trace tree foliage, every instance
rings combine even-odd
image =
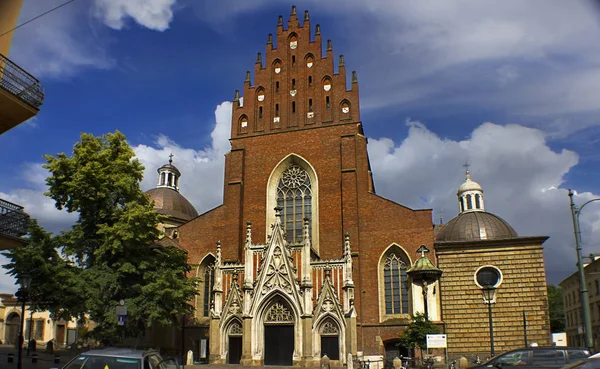
[[[548,285],[548,294],[549,312],[550,318],[551,332],[555,333],[560,332],[564,332],[565,328],[565,316],[563,302],[563,292],[561,287],[553,285]]]
[[[426,349],[426,336],[429,334],[437,334],[440,332],[439,327],[426,318],[424,314],[420,313],[417,313],[412,316],[412,320],[405,331],[400,337],[400,343],[410,349],[418,348],[419,349]]]
[[[77,290],[73,292],[77,301],[65,300],[63,309],[78,315],[86,314],[97,325],[92,333],[98,339],[108,344],[120,340],[122,336],[138,336],[144,328],[154,324],[171,325],[184,315],[192,311],[189,303],[196,293],[197,282],[195,278],[185,278],[190,269],[185,251],[172,247],[160,247],[155,244],[160,235],[157,225],[165,218],[153,211],[153,205],[140,187],[144,169],[120,131],[98,137],[83,133],[80,142],[76,143],[71,157],[62,152],[55,156],[45,155],[47,163],[43,166],[51,173],[47,179],[48,191],[46,195],[53,199],[57,208],[80,214],[78,220],[71,229],[54,238],[54,247],[59,245],[68,260],[72,260],[73,267],[69,269],[69,280],[78,279]],[[125,328],[117,325],[116,307],[122,299],[128,307],[127,324]],[[12,263],[19,265],[16,259]]]
[[[34,310],[47,310],[57,319],[65,319],[78,315],[82,310],[83,305],[77,295],[80,288],[80,270],[61,257],[57,247],[57,239],[43,229],[36,220],[32,219],[29,224],[27,240],[24,246],[9,250],[3,254],[11,261],[3,266],[11,276],[16,277],[26,274],[32,277],[28,298]]]

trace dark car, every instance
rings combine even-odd
[[[591,356],[586,359],[564,366],[563,369],[596,369],[600,368],[600,357],[595,357]]]
[[[502,369],[527,367],[532,368],[560,368],[568,364],[582,360],[588,357],[590,353],[587,349],[578,347],[530,347],[526,348],[512,350],[499,355],[491,359],[487,362],[479,366],[471,367],[471,369],[504,368]]]
[[[179,369],[178,363],[173,359],[163,359],[157,351],[153,350],[141,350],[118,348],[108,348],[104,349],[92,350],[80,354],[75,357],[65,365],[62,369]]]

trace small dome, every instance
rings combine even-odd
[[[436,235],[436,241],[471,241],[514,238],[518,236],[517,232],[505,221],[501,218],[491,213],[481,211],[477,212],[468,212],[462,213],[455,217],[442,227]]]
[[[165,187],[158,187],[150,190],[146,192],[150,201],[154,201],[154,210],[161,214],[169,215],[169,216],[178,220],[188,221],[198,216],[198,213],[191,203],[182,195],[177,191],[171,188]]]
[[[464,183],[459,187],[457,194],[459,195],[464,192],[469,191],[476,191],[483,192],[482,187],[476,182],[472,180],[469,172],[467,170],[466,175],[466,179]]]

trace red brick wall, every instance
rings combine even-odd
[[[338,74],[334,73],[333,52],[328,50],[325,57],[321,56],[321,37],[317,35],[311,43],[308,21],[301,28],[293,15],[286,31],[279,25],[276,37],[278,47],[273,49],[268,45],[264,67],[256,63],[254,84],[246,82],[243,90],[244,106],[240,107],[234,102],[231,139],[232,150],[226,157],[223,206],[200,216],[180,228],[180,244],[190,252],[190,263],[199,262],[208,251],[214,253],[216,240],[221,240],[224,260],[242,260],[246,220],[252,222],[253,243],[266,243],[266,216],[273,209],[266,209],[267,186],[270,174],[281,160],[293,153],[307,160],[313,167],[318,178],[319,230],[320,257],[326,259],[342,257],[345,232],[349,232],[353,252],[359,252],[354,259],[354,276],[359,324],[379,324],[377,269],[380,256],[393,243],[402,246],[414,261],[417,248],[423,244],[433,251],[433,230],[431,210],[412,210],[374,194],[366,143],[360,121],[357,83],[353,83],[350,91],[346,90],[346,67],[340,66]],[[364,328],[359,330],[359,351],[363,345],[373,348],[373,337],[381,328]],[[306,118],[307,109],[306,100],[313,99],[315,119]],[[341,111],[340,103],[345,99],[352,105],[347,118]],[[321,82],[323,77],[332,77],[332,89],[326,93]],[[297,34],[297,49],[291,50],[288,37],[292,32]],[[315,56],[312,68],[307,68],[304,58],[309,52]],[[260,103],[256,97],[256,90],[259,86],[264,89],[265,99]],[[279,104],[280,123],[273,123],[275,104]],[[399,327],[385,327],[387,334],[397,335],[401,332]],[[238,123],[243,115],[248,118],[248,126],[243,131]],[[289,92],[292,78],[296,80],[296,95],[292,97]],[[272,65],[276,59],[281,61],[281,72],[276,74]],[[263,119],[257,117],[258,106],[263,106]],[[330,96],[330,109],[324,106],[325,96]],[[310,74],[313,79],[313,87],[306,86]],[[296,113],[291,112],[291,102],[296,101]],[[279,92],[274,91],[275,81],[279,81]],[[292,54],[296,59],[296,66],[291,65]]]

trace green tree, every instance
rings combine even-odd
[[[553,285],[548,285],[548,296],[549,310],[551,330],[554,333],[560,332],[564,332],[565,328],[565,316],[563,302],[563,292],[561,287]]]
[[[83,311],[83,305],[78,297],[78,292],[80,288],[79,270],[61,256],[57,247],[57,239],[53,237],[51,233],[47,232],[38,224],[37,220],[33,219],[29,223],[27,239],[24,246],[7,251],[3,254],[9,259],[9,263],[3,266],[7,270],[9,275],[16,277],[26,274],[32,277],[28,298],[34,310],[47,310],[57,319],[69,319],[74,316],[79,316]]]
[[[79,296],[85,303],[85,311],[97,325],[92,334],[105,343],[109,344],[119,340],[121,335],[136,336],[153,323],[171,325],[192,309],[188,302],[196,295],[196,278],[185,278],[190,269],[185,251],[173,248],[155,246],[155,242],[159,237],[158,224],[165,217],[156,213],[140,186],[144,169],[120,131],[99,137],[82,133],[80,142],[76,143],[71,157],[61,153],[56,156],[45,155],[47,163],[43,166],[51,172],[47,180],[49,191],[45,194],[55,200],[56,208],[78,213],[79,217],[73,228],[59,236],[64,252],[75,260],[81,271],[82,286]],[[127,327],[118,327],[115,308],[122,299],[128,305]]]
[[[417,313],[412,316],[412,320],[405,331],[400,337],[400,343],[406,347],[412,349],[417,348],[421,350],[426,348],[426,336],[429,334],[437,334],[440,332],[438,327],[425,317],[425,315],[421,313]]]

